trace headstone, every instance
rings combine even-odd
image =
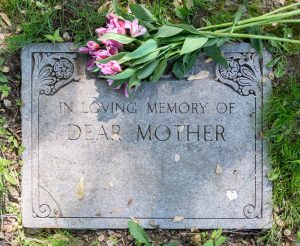
[[[190,75],[200,75],[203,79],[181,80],[166,76],[159,83],[144,83],[129,100],[121,92],[111,89],[105,81],[101,81],[85,70],[86,58],[76,52],[72,44],[39,44],[26,47],[22,54],[22,121],[23,143],[25,147],[22,192],[23,223],[25,227],[96,228],[126,228],[128,220],[135,218],[145,228],[237,228],[241,229],[268,228],[272,225],[271,214],[271,186],[266,177],[268,161],[263,137],[263,107],[271,87],[266,66],[270,56],[265,52],[262,58],[247,44],[225,46],[223,51],[229,63],[228,68],[217,65],[204,55],[200,56]]]

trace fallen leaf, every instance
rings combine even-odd
[[[71,39],[71,37],[68,32],[64,32],[63,35],[63,39],[66,41],[70,41]]]
[[[58,4],[59,5],[57,5],[53,8],[56,10],[61,10],[62,8],[62,6]]]
[[[220,175],[223,171],[223,169],[221,165],[217,164],[215,171],[217,175]]]
[[[79,182],[77,186],[76,192],[77,198],[78,200],[82,200],[84,197],[84,179],[85,178],[81,177]]]
[[[199,245],[201,242],[201,235],[200,234],[196,234],[193,238],[194,243],[197,245]]]
[[[184,217],[182,216],[175,216],[173,219],[174,222],[180,222],[184,220]]]
[[[192,80],[200,80],[204,79],[208,77],[210,73],[209,71],[202,71],[197,74],[189,76],[187,80],[191,81]]]
[[[285,229],[284,231],[284,235],[288,237],[289,236],[291,235],[291,231],[289,229]]]
[[[8,26],[10,26],[11,28],[12,25],[10,20],[6,14],[2,12],[0,12],[0,15],[2,19],[7,25]]]
[[[270,72],[269,74],[269,78],[270,80],[274,80],[275,78],[275,76],[273,72]]]
[[[2,71],[4,73],[8,73],[9,71],[9,67],[5,66],[3,66]]]
[[[98,8],[98,13],[101,14],[106,14],[108,11],[111,4],[111,1],[106,1],[105,3]]]
[[[180,157],[181,158],[179,154],[175,154],[175,162],[176,162],[180,161]]]
[[[285,224],[284,220],[282,220],[275,212],[273,215],[275,223],[279,226],[283,228],[284,226],[285,228],[286,222]]]
[[[98,236],[98,241],[101,242],[105,240],[105,235],[101,234]]]
[[[276,5],[280,5],[284,6],[285,4],[285,0],[274,0],[274,2]]]

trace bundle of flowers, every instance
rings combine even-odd
[[[98,37],[98,41],[88,41],[86,46],[80,48],[79,52],[88,54],[91,58],[86,66],[89,71],[100,73],[100,78],[105,78],[110,86],[115,89],[122,89],[127,97],[133,91],[143,82],[153,82],[158,81],[165,71],[169,60],[173,60],[173,67],[172,72],[178,79],[182,78],[187,74],[194,64],[198,55],[201,50],[205,52],[218,63],[225,67],[228,67],[227,61],[223,56],[220,48],[224,43],[243,38],[250,40],[253,46],[259,54],[262,54],[262,40],[268,40],[300,44],[300,40],[296,40],[287,38],[282,38],[267,34],[263,35],[259,34],[262,26],[276,24],[281,24],[300,22],[300,18],[294,17],[300,15],[299,3],[292,4],[278,9],[261,16],[241,20],[244,9],[242,6],[234,16],[233,22],[196,28],[192,25],[178,24],[174,24],[167,22],[162,23],[155,18],[148,9],[141,5],[137,4],[129,4],[131,14],[124,11],[113,1],[114,12],[107,15],[106,26],[96,29],[96,33]]]

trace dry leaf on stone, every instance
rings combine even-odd
[[[180,161],[180,157],[181,158],[179,154],[175,154],[175,162],[176,162]]]
[[[221,165],[217,164],[215,171],[217,175],[220,175],[223,171],[223,169]]]
[[[184,217],[182,216],[175,216],[173,219],[174,222],[180,222],[184,220]]]
[[[84,197],[84,179],[85,178],[81,177],[79,182],[77,186],[76,192],[77,198],[78,200],[82,200]]]
[[[197,245],[199,245],[201,242],[201,235],[200,234],[196,234],[193,238],[193,242]]]
[[[6,24],[7,26],[11,27],[12,25],[10,20],[6,14],[2,12],[0,12],[0,15],[2,19]]]
[[[208,78],[208,77],[210,73],[209,71],[202,71],[197,74],[189,76],[187,80],[191,81],[192,80],[201,80],[207,78]]]

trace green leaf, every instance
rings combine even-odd
[[[178,79],[182,79],[185,74],[184,71],[184,67],[183,60],[181,59],[179,60],[173,65],[172,72]]]
[[[257,52],[260,56],[261,58],[263,54],[263,41],[259,39],[250,39],[250,41],[253,47]],[[252,27],[248,28],[249,35],[250,34],[258,35],[262,33],[261,32],[259,28],[257,27]]]
[[[144,245],[149,246],[151,245],[149,241],[148,237],[145,232],[143,228],[139,225],[133,221],[131,219],[128,223],[129,231],[132,237],[140,244],[146,244]]]
[[[127,61],[132,59],[136,59],[145,56],[154,51],[157,49],[157,44],[155,40],[153,39],[149,39],[135,50],[130,53],[129,53],[121,59],[122,62]]]
[[[113,0],[112,3],[113,11],[116,15],[120,15],[119,10],[119,8],[117,0]]]
[[[182,245],[177,241],[173,241],[175,242],[166,243],[168,244],[163,244],[163,246],[177,246]]]
[[[210,38],[206,44],[205,43],[204,47],[215,46],[219,47],[223,45],[225,43],[229,41],[231,39],[228,37],[223,37],[219,38]]]
[[[62,37],[61,37],[59,33],[60,31],[58,28],[54,33],[53,38],[54,36],[55,41],[59,42],[63,42],[64,41]]]
[[[199,31],[193,26],[192,25],[180,24],[172,24],[172,26],[180,28],[186,31],[187,32],[194,34],[198,34],[199,36]]]
[[[191,35],[189,36],[187,36],[187,38],[185,40],[182,48],[180,54],[181,55],[192,52],[201,48],[208,40],[209,39],[201,36]]]
[[[215,240],[215,246],[220,246],[226,242],[227,238],[223,236],[220,236],[219,238]]]
[[[228,63],[225,57],[223,56],[221,51],[220,48],[215,45],[213,46],[205,47],[204,50],[208,56],[209,56],[214,59],[217,63],[225,67],[228,67]]]
[[[160,27],[156,35],[155,36],[155,37],[160,38],[164,38],[174,36],[183,31],[183,30],[184,29],[173,26],[169,26],[165,25],[161,27]]]
[[[154,70],[154,73],[152,79],[151,77],[151,81],[158,81],[163,74],[167,66],[167,58],[162,58],[164,59],[161,59],[157,67],[158,68]]]
[[[7,166],[11,164],[11,161],[3,158],[0,158],[0,166]]]
[[[204,243],[203,246],[215,246],[214,243],[214,241],[210,239],[210,240]]]
[[[6,76],[0,73],[0,82],[1,82],[5,83],[8,82],[8,80]]]
[[[115,75],[109,76],[101,76],[99,77],[115,80],[121,80],[129,78],[135,73],[136,69],[128,68],[122,72]]]
[[[47,39],[53,42],[55,42],[55,39],[53,35],[44,35]]]
[[[115,33],[106,33],[108,34],[104,34],[101,38],[98,39],[101,41],[110,40],[114,40],[119,42],[120,43],[124,44],[128,44],[134,41],[136,39],[131,38],[127,36]]]
[[[106,58],[101,60],[97,60],[96,63],[99,64],[104,64],[112,60],[116,60],[117,61],[122,58],[129,53],[127,52],[121,52],[117,54]]]
[[[136,74],[137,74],[137,78],[141,80],[146,78],[151,75],[154,71],[155,68],[157,67],[159,60],[156,60],[154,61],[142,68],[138,70]]]
[[[4,172],[4,177],[7,182],[8,182],[12,185],[17,185],[17,181],[15,177],[11,175],[6,172]]]
[[[222,234],[222,229],[221,228],[217,230],[214,230],[211,235],[211,238],[214,239],[219,238]]]
[[[128,86],[130,90],[133,86],[136,86],[140,84],[140,79],[135,75],[130,78]]]
[[[3,66],[5,61],[4,58],[0,57],[0,67],[2,67]]]
[[[192,53],[185,54],[183,57],[184,71],[185,74],[187,74],[192,68],[196,62],[197,58],[199,54],[199,50],[197,51],[196,51]]]
[[[145,56],[135,60],[132,64],[133,66],[136,65],[140,64],[145,63],[154,59],[159,55],[159,50],[157,50]]]
[[[114,81],[111,86],[112,87],[114,88],[119,86],[127,82],[128,82],[128,78],[124,79],[118,80],[114,80]]]
[[[240,5],[237,12],[234,14],[234,25],[238,24],[238,23],[240,20],[243,14],[246,10],[246,7],[244,5]]]
[[[135,4],[131,3],[132,4],[129,4],[130,9],[135,17],[140,20],[152,22],[156,21],[156,18],[152,15],[150,11],[143,6],[139,4]]]

